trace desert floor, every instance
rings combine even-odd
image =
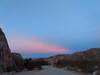
[[[25,71],[14,74],[15,75],[91,75],[89,74],[84,74],[71,71],[63,70],[65,69],[60,69],[50,66],[46,66],[42,68],[44,69],[39,71],[38,70],[32,71]]]

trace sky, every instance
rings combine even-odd
[[[0,27],[2,28],[6,35],[10,48],[12,52],[17,52],[21,53],[24,57],[36,57],[34,58],[41,57],[46,57],[57,54],[62,54],[71,53],[79,51],[83,51],[88,49],[91,48],[99,48],[100,46],[100,0],[0,0]]]

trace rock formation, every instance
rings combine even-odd
[[[16,53],[12,53],[13,60],[15,61],[16,67],[16,71],[22,71],[24,68],[24,61],[22,56],[20,55],[22,54]]]
[[[24,61],[21,55],[22,54],[16,53],[11,53],[11,51],[8,44],[7,40],[4,33],[0,27],[0,71],[3,72],[16,70],[14,71],[20,71],[24,69]]]
[[[13,62],[10,49],[8,45],[8,43],[4,33],[3,32],[1,28],[0,29],[0,68],[1,70],[0,71],[7,71],[7,70],[12,68],[13,66],[12,62],[13,64]]]

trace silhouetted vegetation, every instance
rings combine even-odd
[[[40,62],[36,61],[33,61],[30,57],[29,59],[25,59],[25,64],[24,62],[25,68],[27,68],[28,70],[32,70],[36,69],[41,70],[42,68],[42,66]]]

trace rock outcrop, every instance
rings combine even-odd
[[[0,29],[0,71],[7,71],[7,70],[12,68],[13,66],[12,62],[13,64],[13,62],[11,54],[11,51],[8,45],[8,43],[4,33],[3,32],[1,28]]]
[[[24,69],[24,60],[22,56],[20,55],[22,54],[16,53],[11,53],[11,51],[8,44],[7,40],[4,33],[0,27],[0,72],[4,72],[8,71],[6,72],[13,71],[20,71]]]
[[[24,61],[22,56],[20,55],[22,54],[16,53],[12,53],[13,60],[15,61],[16,69],[16,71],[22,71],[24,68]]]

